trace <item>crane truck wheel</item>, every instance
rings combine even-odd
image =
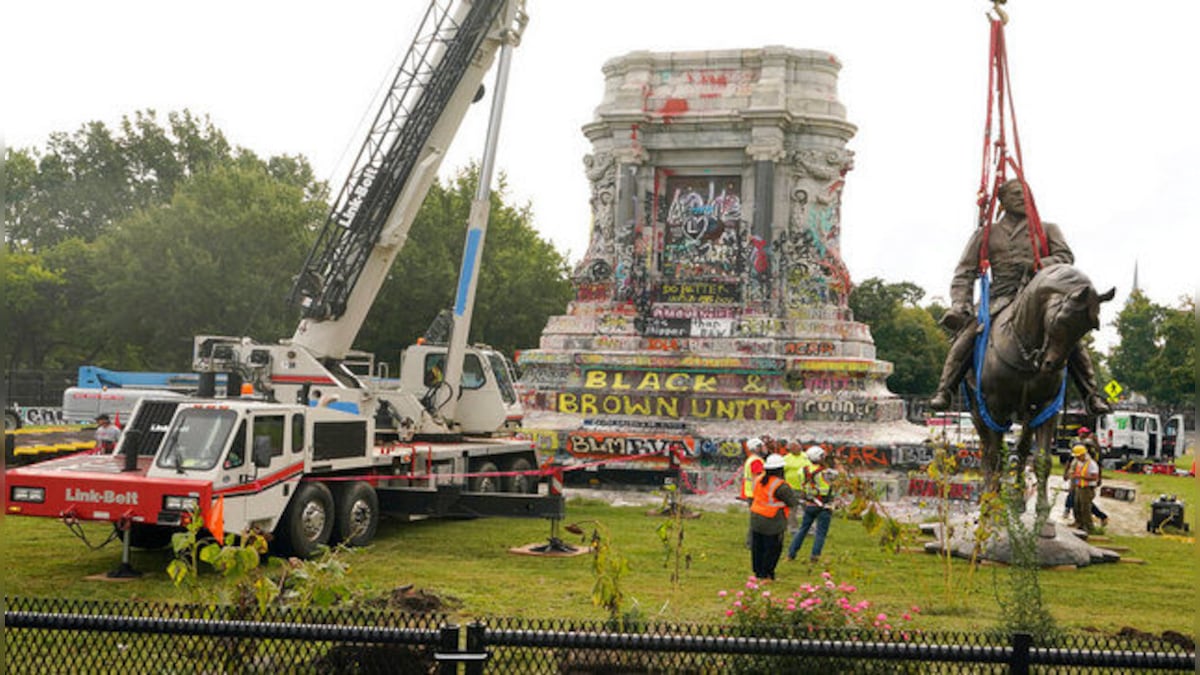
[[[21,428],[22,424],[20,415],[16,411],[9,409],[5,409],[4,412],[5,430],[8,431],[15,430]]]
[[[499,492],[501,488],[501,482],[499,476],[472,476],[468,482],[468,490],[472,492],[492,493]],[[497,465],[493,462],[489,461],[484,461],[472,466],[471,473],[498,473]]]
[[[334,520],[334,503],[332,495],[328,487],[322,483],[312,482],[301,482],[278,525],[276,532],[285,547],[298,557],[305,558],[311,557],[319,551],[320,547],[328,544],[333,530]]]
[[[373,541],[380,519],[379,502],[377,492],[367,483],[363,482],[342,483],[333,488],[335,515],[334,513],[333,543],[342,543],[348,546],[366,546]]]
[[[503,477],[503,492],[521,494],[536,494],[538,489],[538,481],[537,476],[525,473],[533,470],[533,464],[526,457],[519,457],[512,460],[508,465],[506,471],[511,472],[516,472],[516,475]]]

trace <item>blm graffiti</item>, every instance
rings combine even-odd
[[[661,267],[664,276],[680,280],[736,276],[742,273],[742,249],[747,243],[748,233],[742,217],[741,180],[739,176],[689,177],[672,176],[667,179],[666,187],[668,199]]]

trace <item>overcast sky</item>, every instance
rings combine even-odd
[[[497,163],[509,178],[511,200],[532,203],[536,227],[574,262],[585,252],[589,226],[588,189],[580,158],[590,150],[580,130],[602,98],[604,61],[634,50],[669,51],[783,46],[831,51],[843,62],[839,95],[859,133],[847,146],[857,154],[843,195],[842,250],[854,280],[914,281],[932,296],[947,296],[951,271],[974,223],[986,91],[989,3],[972,0],[773,0],[527,0],[530,22],[514,59]],[[73,131],[90,119],[115,125],[122,115],[148,108],[206,113],[232,142],[261,154],[303,154],[336,189],[344,178],[346,155],[357,151],[374,96],[411,39],[427,0],[311,2],[56,1],[8,3],[0,49],[4,75],[0,126],[10,147],[43,146],[51,131]],[[1174,305],[1197,290],[1196,270],[1200,141],[1196,86],[1200,5],[1192,0],[1099,1],[1011,0],[1007,39],[1026,172],[1044,219],[1061,225],[1081,267],[1102,291],[1115,285],[1118,297],[1102,313],[1101,346],[1112,340],[1111,322],[1130,291],[1136,261],[1141,289],[1157,302]],[[476,105],[442,170],[446,175],[481,154],[488,105]]]

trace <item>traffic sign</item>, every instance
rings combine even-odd
[[[1109,382],[1105,387],[1104,390],[1108,395],[1108,400],[1111,402],[1116,402],[1120,394],[1123,390],[1123,387],[1114,379]]]

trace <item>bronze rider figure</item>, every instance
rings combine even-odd
[[[1033,276],[1035,271],[1035,250],[1031,242],[1027,223],[1024,191],[1018,179],[1006,181],[999,189],[998,197],[1004,213],[1003,217],[991,226],[988,238],[988,253],[992,274],[990,293],[990,313],[993,318],[1008,305]],[[951,285],[951,307],[942,318],[942,325],[956,332],[943,369],[937,390],[928,405],[935,410],[947,410],[950,406],[953,392],[970,366],[974,340],[979,328],[973,301],[974,284],[979,275],[979,259],[984,228],[977,228],[967,243],[955,271]],[[1094,368],[1085,347],[1076,346],[1067,360],[1068,371],[1080,393],[1089,414],[1093,416],[1112,412],[1096,384]],[[1073,264],[1074,257],[1059,228],[1051,223],[1042,223],[1047,245],[1047,254],[1040,258],[1040,265]]]

